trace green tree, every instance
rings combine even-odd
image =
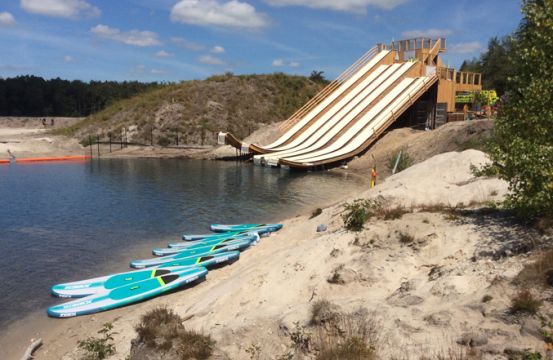
[[[498,118],[495,124],[495,139],[490,150],[490,155],[501,177],[509,181],[511,193],[507,200],[507,204],[523,216],[530,219],[537,216],[553,216],[553,56],[553,0],[523,0],[522,7],[524,17],[512,41],[512,49],[510,58],[515,70],[507,85],[507,97],[505,102],[501,104]]]
[[[324,75],[324,71],[314,71],[316,70],[312,71],[309,77],[309,79],[317,83],[321,83],[324,84],[328,83],[328,81],[325,77]]]
[[[487,50],[478,57],[471,60],[464,60],[459,70],[462,71],[482,73],[483,85],[484,89],[492,89],[497,91],[498,95],[502,95],[506,92],[508,76],[514,72],[513,66],[509,60],[512,49],[512,38],[507,36],[501,39],[494,37],[489,40]]]

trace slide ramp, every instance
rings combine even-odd
[[[439,80],[435,69],[418,60],[398,62],[394,60],[394,51],[383,50],[372,53],[368,53],[348,70],[348,76],[331,83],[332,90],[325,89],[310,106],[304,106],[285,123],[282,135],[273,143],[263,146],[243,143],[230,133],[219,133],[219,143],[231,145],[246,153],[254,153],[253,161],[257,164],[303,169],[338,165],[362,153],[387,129]]]
[[[404,78],[413,67],[413,63],[406,63],[402,64],[395,64],[387,66],[383,66],[384,70],[375,72],[376,78],[366,87],[357,92],[355,97],[341,108],[334,117],[330,118],[324,125],[309,137],[280,151],[268,154],[255,156],[253,161],[260,162],[264,162],[269,165],[276,166],[280,158],[287,158],[309,153],[329,146],[335,142],[349,129],[355,126],[356,123],[367,118],[365,114],[377,107],[380,99]]]
[[[348,77],[341,76],[318,94],[314,98],[320,98],[311,108],[304,110],[299,118],[295,113],[284,125],[285,132],[274,142],[264,146],[244,143],[232,134],[223,132],[219,133],[218,139],[218,143],[230,145],[239,149],[243,152],[250,152],[256,154],[274,152],[274,149],[288,144],[309,129],[312,125],[319,126],[324,122],[326,118],[321,120],[325,114],[339,110],[336,105],[351,93],[358,91],[360,83],[365,83],[367,78],[377,69],[380,63],[389,59],[391,54],[389,50],[378,51],[374,47],[363,58],[362,62],[359,61],[353,65],[345,73]],[[330,87],[335,87],[332,91],[327,90]]]

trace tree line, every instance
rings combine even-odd
[[[465,60],[460,67],[460,71],[464,71],[482,73],[483,88],[496,90],[499,96],[504,95],[508,89],[507,78],[512,74],[515,67],[510,61],[513,50],[513,36],[506,36],[502,38],[494,37],[489,40],[487,50],[482,53],[479,58],[474,58],[470,60]]]
[[[85,82],[78,80],[69,81],[58,78],[48,80],[35,76],[28,75],[11,78],[0,78],[0,116],[48,116],[83,117],[99,111],[115,101],[131,97],[147,90],[161,86],[157,83],[143,83],[135,81],[118,82],[114,81],[95,81]]]

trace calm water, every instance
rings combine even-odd
[[[177,240],[183,232],[206,232],[209,223],[273,222],[340,198],[346,190],[357,191],[363,186],[359,181],[335,174],[321,173],[304,174],[264,168],[244,164],[207,161],[157,160],[104,160],[87,163],[68,163],[9,166],[0,166],[0,282],[2,289],[0,300],[0,327],[31,312],[45,310],[47,306],[59,302],[49,296],[49,287],[55,283],[102,275],[108,271],[127,271],[128,260],[150,257],[149,248],[166,244],[170,240]]]

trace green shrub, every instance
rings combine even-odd
[[[511,38],[511,49],[505,62],[512,65],[513,69],[507,83],[507,100],[500,102],[500,110],[494,124],[494,135],[489,154],[495,168],[501,178],[509,182],[509,193],[505,204],[514,210],[520,217],[530,220],[543,216],[553,217],[553,108],[550,70],[553,66],[553,59],[550,55],[550,50],[553,46],[553,27],[550,22],[553,11],[553,1],[524,0],[522,4],[523,18],[518,29]]]
[[[98,338],[90,337],[84,340],[78,342],[78,347],[84,350],[87,354],[82,358],[85,360],[100,360],[105,359],[109,356],[115,353],[116,349],[113,343],[113,331],[112,333],[113,325],[110,323],[105,323],[102,328],[102,329],[97,332],[102,335]]]
[[[395,166],[398,157],[401,152],[401,154],[400,159],[397,166],[396,171],[396,173],[400,172],[408,168],[413,165],[413,160],[410,156],[406,149],[402,149],[401,151],[396,154],[389,157],[387,166],[390,171],[391,172],[392,172]]]
[[[347,203],[344,205],[346,212],[342,216],[344,223],[345,229],[352,231],[361,231],[364,225],[368,219],[374,216],[379,208],[381,207],[379,201],[371,200],[358,199],[351,203]]]

